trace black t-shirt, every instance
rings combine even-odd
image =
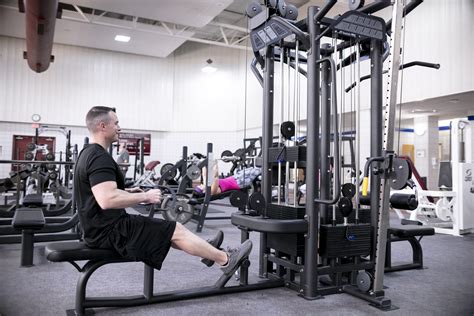
[[[101,146],[97,144],[90,144],[82,150],[76,163],[74,178],[74,192],[81,225],[84,232],[84,239],[89,246],[100,246],[102,242],[117,221],[122,217],[127,215],[124,209],[109,209],[103,210],[97,202],[92,192],[92,187],[100,183],[108,181],[116,181],[118,189],[124,189],[125,187],[123,175],[118,165],[107,151]]]

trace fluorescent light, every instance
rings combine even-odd
[[[124,42],[129,42],[130,40],[130,36],[122,35],[116,35],[115,37],[115,41]]]
[[[217,68],[209,65],[206,66],[201,69],[202,72],[207,73],[213,73],[217,71]]]
[[[209,59],[207,60],[206,61],[206,66],[204,66],[201,70],[202,72],[207,73],[213,73],[217,71],[218,70],[217,68],[212,66],[213,61],[211,60],[213,59]]]

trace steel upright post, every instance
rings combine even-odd
[[[305,241],[304,278],[304,283],[303,296],[307,299],[315,299],[318,295],[317,287],[318,283],[318,276],[317,272],[318,256],[319,216],[318,206],[314,201],[319,188],[318,178],[319,166],[319,161],[318,157],[319,149],[319,116],[320,108],[319,95],[320,81],[319,64],[315,63],[320,57],[320,41],[315,39],[320,33],[320,25],[314,18],[319,9],[318,7],[312,6],[308,8],[308,14],[307,21],[310,39],[310,47],[307,58],[307,154],[307,160],[306,170],[307,178],[306,183],[307,187],[306,194],[306,219],[308,222],[308,230]]]
[[[271,183],[271,167],[269,161],[268,153],[269,149],[272,145],[273,137],[273,122],[274,88],[274,49],[272,46],[268,46],[266,50],[265,59],[263,93],[263,107],[262,142],[263,163],[262,174],[262,193],[267,203],[271,203],[271,192],[272,188]],[[259,271],[259,275],[262,276],[268,271],[264,271],[264,267],[266,266],[264,256],[267,247],[266,236],[265,234],[260,234],[260,250]],[[266,217],[266,208],[263,213],[263,216]]]

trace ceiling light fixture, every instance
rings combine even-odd
[[[457,103],[459,103],[459,99],[453,98],[455,99],[450,99],[448,102],[456,104]]]
[[[125,43],[130,41],[130,36],[122,35],[116,35],[115,37],[115,41],[124,42],[125,42]]]
[[[411,110],[410,112],[416,114],[420,114],[433,113],[437,113],[437,110],[435,109],[430,110],[426,109],[413,109],[415,110]]]
[[[213,61],[211,60],[213,59],[209,59],[207,60],[206,61],[206,66],[204,66],[201,70],[202,72],[207,73],[213,73],[217,71],[218,70],[217,68],[212,66]]]

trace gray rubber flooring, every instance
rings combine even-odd
[[[385,275],[386,295],[400,309],[392,311],[383,312],[371,306],[367,302],[344,293],[326,296],[321,299],[311,301],[298,297],[297,293],[287,288],[280,288],[224,295],[128,308],[111,308],[93,309],[100,315],[321,315],[474,315],[474,235],[459,237],[438,234],[422,239],[426,269],[397,272]],[[30,268],[20,268],[20,244],[0,245],[0,315],[65,315],[67,309],[74,309],[75,287],[79,274],[69,263],[49,263],[44,257],[44,243],[35,245],[35,266]],[[172,249],[160,271],[155,271],[155,293],[179,289],[185,289],[211,285],[222,275],[217,267],[207,268],[196,258]],[[87,295],[102,296],[127,295],[138,295],[142,293],[143,281],[143,263],[121,263],[107,265],[99,269],[90,280]],[[220,228],[225,233],[224,246],[238,244],[240,240],[240,231],[230,224],[230,220],[206,221],[201,237],[206,239],[213,236]],[[251,233],[254,246],[251,256],[250,281],[258,281],[258,233]],[[411,249],[407,241],[393,244],[393,262],[408,260],[411,255]],[[194,232],[196,225],[190,222],[187,227]],[[229,208],[224,213],[231,213]]]

